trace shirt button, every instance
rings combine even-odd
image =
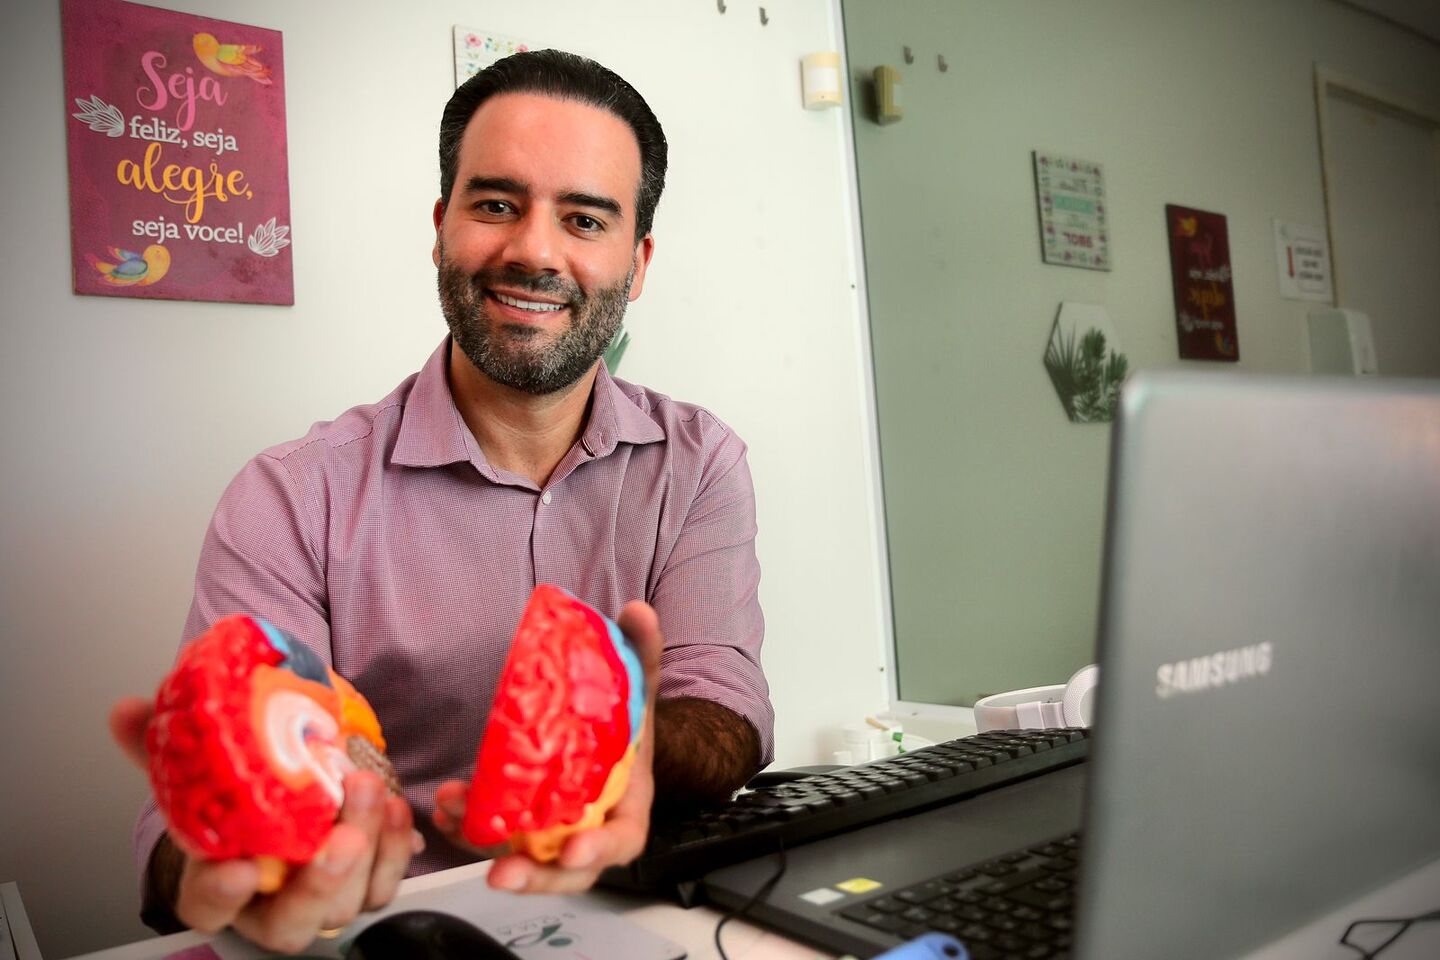
[[[552,495],[551,491],[547,490],[542,493],[541,498],[540,498],[543,504],[549,505],[552,500]]]

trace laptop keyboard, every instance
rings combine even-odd
[[[894,757],[811,776],[745,793],[729,803],[683,821],[653,823],[646,849],[631,866],[607,869],[599,881],[606,886],[672,895],[689,906],[695,880],[713,870],[774,852],[781,844],[788,847],[962,799],[1082,761],[1088,752],[1087,731],[1079,728],[1022,731],[993,731],[914,750]]]
[[[1079,834],[1070,834],[956,871],[952,871],[893,893],[879,896],[836,911],[839,916],[908,940],[934,930],[952,935],[964,943],[973,960],[1062,960],[1070,955],[1074,887],[1078,876]]]

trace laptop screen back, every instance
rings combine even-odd
[[[1169,373],[1136,376],[1126,389],[1112,453],[1099,649],[1102,666],[1089,788],[1076,952],[1084,958],[1227,957],[1264,943],[1440,855],[1440,383]]]

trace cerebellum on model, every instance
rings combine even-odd
[[[525,610],[503,670],[487,727],[478,750],[463,826],[465,839],[481,847],[505,843],[542,861],[555,860],[566,836],[599,825],[624,792],[638,748],[646,708],[644,674],[638,657],[613,622],[559,588],[543,584],[536,587]]]
[[[173,840],[187,853],[206,859],[259,858],[262,868],[262,893],[278,889],[290,867],[309,862],[325,842],[344,801],[344,775],[359,768],[375,770],[397,794],[400,788],[387,757],[378,719],[364,697],[295,638],[262,619],[237,614],[222,619],[185,647],[157,694],[155,714],[147,731],[151,784]]]

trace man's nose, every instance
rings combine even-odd
[[[531,209],[513,223],[504,252],[505,267],[529,274],[558,272],[560,268],[559,255],[559,226],[552,215],[541,209]]]

